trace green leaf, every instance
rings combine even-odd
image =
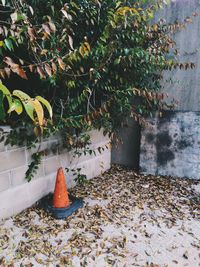
[[[4,86],[0,81],[0,89],[4,95],[10,95],[11,97],[11,94],[9,90],[8,90],[6,86]]]
[[[18,13],[17,16],[17,22],[18,22],[25,19],[25,17],[23,13]]]
[[[0,121],[3,121],[5,118],[5,113],[4,109],[3,100],[4,96],[2,91],[0,91]]]
[[[6,38],[4,41],[6,46],[10,51],[14,50],[13,44],[11,40],[12,39]]]
[[[14,100],[8,111],[8,113],[11,113],[13,111],[17,111],[15,112],[19,115],[22,113],[23,109],[23,107],[21,101],[18,99],[14,99]]]
[[[30,96],[23,92],[19,90],[14,90],[13,93],[13,95],[19,98],[23,104],[23,105],[28,116],[35,122],[34,113],[34,108],[30,101],[31,100]]]
[[[116,8],[117,10],[120,6],[122,2],[120,1],[119,0],[116,4]]]
[[[49,113],[50,118],[52,119],[53,113],[52,108],[50,104],[47,100],[40,96],[36,96],[36,99],[40,101],[47,109]]]
[[[6,112],[9,113],[10,113],[15,110],[15,103],[13,102],[10,107],[8,111]]]
[[[2,95],[6,96],[9,106],[9,110],[13,102],[12,99],[10,91],[8,90],[6,86],[4,86],[0,81],[0,91],[4,94]]]

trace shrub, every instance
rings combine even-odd
[[[174,56],[177,52],[176,45],[171,34],[185,25],[183,24],[168,25],[162,20],[153,23],[155,12],[163,5],[157,1],[101,1],[97,0],[51,1],[42,0],[18,1],[2,0],[4,15],[0,28],[1,38],[0,44],[1,64],[0,74],[5,83],[10,89],[14,88],[16,81],[20,81],[21,88],[26,92],[31,92],[33,96],[39,94],[48,100],[53,108],[53,125],[47,119],[43,127],[43,135],[48,136],[56,132],[60,132],[68,148],[84,148],[89,141],[81,143],[80,133],[85,132],[93,128],[102,128],[112,136],[123,123],[125,117],[131,116],[141,124],[145,124],[145,117],[156,111],[171,107],[164,102],[165,95],[159,92],[161,87],[160,83],[163,70],[179,67],[186,69],[194,65],[190,63],[180,63],[176,61]],[[9,118],[11,125],[18,128],[20,124],[24,131],[23,137],[18,137],[18,131],[14,129],[8,138],[9,142],[31,143],[40,140],[41,131],[35,131],[36,135],[26,126],[31,124],[24,113],[22,123],[14,115]]]

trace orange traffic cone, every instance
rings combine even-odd
[[[56,182],[54,191],[53,200],[53,206],[56,208],[64,208],[69,207],[70,203],[68,193],[66,184],[65,179],[64,173],[62,168],[59,168],[57,172]]]

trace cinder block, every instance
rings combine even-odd
[[[11,183],[13,187],[16,186],[20,185],[21,184],[26,183],[25,175],[28,168],[28,167],[26,164],[25,166],[19,167],[11,170]],[[44,175],[43,161],[39,166],[38,170],[37,171],[34,175],[33,179],[37,179],[37,178],[45,176]]]
[[[26,150],[27,162],[29,163],[31,162],[31,158],[32,154],[37,152],[40,151],[45,151],[44,154],[44,159],[47,158],[57,155],[58,149],[58,145],[59,141],[57,140],[45,140],[44,142],[37,144],[35,148],[27,149]]]
[[[48,175],[57,171],[58,168],[61,167],[61,164],[58,156],[54,156],[56,157],[52,157],[44,160],[44,169],[45,175]]]
[[[88,151],[85,155],[80,149],[80,153],[82,153],[80,156],[73,153],[73,151],[71,152],[66,151],[60,155],[59,155],[61,162],[62,166],[66,166],[65,167],[72,165],[71,166],[79,164],[82,162],[87,161],[94,158],[99,156],[104,153],[105,153],[111,149],[105,147],[109,145],[109,144],[108,140],[102,142],[93,144],[90,145],[91,150],[95,152],[96,153],[89,154]],[[100,153],[98,149],[100,147],[101,147],[101,151]]]
[[[88,152],[86,155],[83,154],[79,156],[74,157],[71,163],[71,165],[76,165],[85,161],[88,161],[94,157],[96,156],[92,153],[91,156]]]
[[[92,178],[101,174],[106,171],[106,170],[110,168],[110,163],[111,155],[110,151],[106,151],[106,152],[102,154],[98,157],[93,159],[94,164],[95,166],[94,171],[91,175],[91,179]]]
[[[44,196],[48,194],[48,193],[53,191],[56,175],[56,173],[52,173],[51,175],[45,177],[41,177],[41,179],[34,180],[31,182],[30,183],[28,187],[28,190],[30,198],[30,203],[33,204]]]
[[[56,155],[58,154],[59,141],[57,140],[49,140],[47,144],[47,147],[45,153],[45,159]]]
[[[44,167],[44,162],[42,161],[39,166],[38,170],[37,170],[36,174],[35,174],[33,179],[36,178],[34,179],[40,178],[44,176],[45,176]]]
[[[76,165],[94,158],[95,157],[100,153],[98,152],[96,152],[96,155],[93,153],[90,155],[88,152],[85,156],[83,152],[80,156],[79,156],[72,153],[66,153],[61,155],[61,162],[62,166],[68,167],[72,166],[76,166]]]
[[[111,160],[111,153],[109,150],[96,157],[94,157],[88,161],[82,162],[75,167],[81,168],[81,173],[86,175],[88,180],[94,177],[99,175],[104,172],[108,169],[110,168]]]
[[[5,190],[9,188],[10,186],[10,171],[6,171],[8,172],[4,172],[0,173],[0,192]]]
[[[47,186],[46,190],[49,192],[53,192],[55,187],[56,178],[57,172],[53,173],[47,177],[48,181],[47,182]]]
[[[25,150],[23,149],[17,149],[17,150],[2,152],[0,154],[0,172],[3,171],[9,170],[20,166],[24,166],[26,163]]]
[[[103,135],[103,130],[97,131],[99,130],[93,130],[89,132],[91,143],[95,145],[96,144],[104,142],[107,142],[105,141],[109,142],[109,138],[106,134],[106,136]]]
[[[10,210],[8,211],[13,212],[10,216],[17,213],[30,206],[29,194],[28,193],[26,184],[24,184],[15,188],[11,188],[7,190],[2,192],[0,195],[0,210],[2,210],[5,215],[5,210]],[[3,218],[3,216],[4,215],[0,214],[0,217]]]
[[[25,153],[26,152],[27,165],[28,164],[30,164],[32,160],[31,156],[35,153],[43,150],[47,148],[48,144],[48,142],[43,142],[35,145],[37,146],[34,148],[26,149]]]
[[[45,195],[53,191],[55,180],[55,173],[54,173],[50,175],[30,182],[31,183],[22,184],[14,188],[11,188],[7,190],[0,193],[0,219],[3,219],[11,216],[18,213],[27,208],[33,204]]]
[[[20,185],[24,183],[26,183],[25,176],[25,174],[27,170],[27,166],[23,166],[21,167],[16,168],[12,170],[11,171],[11,185],[14,187]]]
[[[68,153],[65,149],[65,151],[62,151],[64,152],[58,155],[59,161],[61,166],[65,168],[69,166],[69,165],[73,163],[70,163],[74,161],[72,160],[74,160],[72,155],[69,151]]]
[[[70,170],[69,172],[65,173],[66,181],[68,189],[69,188],[71,188],[75,186],[76,184],[75,180],[74,179],[76,178]],[[76,167],[81,167],[79,165]]]

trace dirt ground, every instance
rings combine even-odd
[[[111,170],[98,177],[91,180],[82,186],[77,186],[70,191],[73,195],[84,198],[85,205],[66,220],[56,220],[52,218],[42,210],[35,206],[24,211],[20,214],[0,223],[0,266],[70,266],[77,267],[82,266],[101,267],[114,266],[118,267],[125,266],[148,266],[155,267],[159,266],[166,267],[181,266],[196,267],[200,266],[200,182],[187,179],[146,175],[140,175],[132,171],[124,169],[115,165]]]

